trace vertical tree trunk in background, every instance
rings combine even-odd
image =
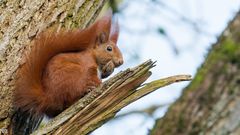
[[[29,49],[30,47],[29,43],[38,33],[50,27],[53,27],[58,29],[63,28],[82,28],[86,27],[89,23],[93,22],[99,13],[103,6],[106,0],[60,0],[62,1],[54,0],[50,1],[46,0],[1,0],[0,3],[0,129],[4,129],[8,127],[10,119],[12,112],[12,107],[11,103],[12,99],[12,91],[14,84],[16,71],[20,64],[22,64],[21,58],[23,57],[23,53],[26,48]]]
[[[152,135],[191,135],[204,134],[227,135],[231,134],[236,135],[240,135],[240,13],[238,13],[234,19],[219,38],[217,43],[211,49],[204,63],[197,73],[194,79],[184,91],[183,94],[178,101],[171,106],[165,116],[157,121],[151,132]]]

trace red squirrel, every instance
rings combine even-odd
[[[121,53],[116,44],[118,39],[119,31],[119,27],[117,23],[112,24],[112,15],[108,14],[101,18],[88,28],[80,30],[62,31],[58,33],[49,32],[40,34],[33,43],[32,51],[26,56],[26,63],[22,65],[17,73],[18,77],[15,88],[14,95],[14,107],[19,108],[24,111],[28,111],[35,115],[41,115],[45,114],[49,117],[54,117],[71,105],[77,100],[84,96],[89,90],[100,85],[101,83],[101,78],[106,78],[113,72],[114,68],[123,64],[123,58]],[[99,78],[98,71],[100,71],[100,76]]]

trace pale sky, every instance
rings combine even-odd
[[[197,69],[201,64],[203,62],[208,50],[210,49],[210,45],[216,41],[216,36],[219,35],[226,26],[228,22],[238,10],[240,4],[240,0],[180,0],[172,0],[164,1],[166,5],[178,13],[193,21],[199,20],[199,26],[204,34],[200,34],[193,30],[193,27],[180,20],[179,22],[179,16],[167,10],[160,6],[157,8],[153,8],[153,6],[159,6],[149,4],[149,0],[129,0],[127,7],[123,2],[122,6],[123,10],[122,14],[118,15],[118,19],[120,23],[121,32],[119,42],[119,46],[125,57],[125,63],[120,69],[114,72],[138,65],[148,59],[157,60],[157,66],[152,70],[153,74],[148,81],[149,81],[176,74],[189,74],[194,75]],[[167,109],[167,107],[158,110],[154,115],[154,119],[142,115],[131,115],[119,120],[110,122],[104,125],[92,133],[92,135],[146,135],[153,125],[155,117],[156,118],[162,117]],[[188,83],[179,83],[160,89],[155,92],[124,108],[120,113],[122,113],[133,110],[146,108],[152,105],[156,105],[168,103],[175,101],[180,95],[183,89]],[[180,51],[180,55],[175,55],[167,40],[159,35],[155,29],[160,26],[165,29]],[[139,59],[135,61],[130,60],[136,53],[139,54]]]

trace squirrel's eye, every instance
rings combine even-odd
[[[112,51],[112,47],[111,46],[107,46],[106,50],[107,48],[107,51]]]

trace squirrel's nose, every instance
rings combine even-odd
[[[121,60],[123,59],[119,60],[119,66],[123,64],[123,60]]]
[[[123,64],[123,60],[121,59],[120,59],[115,62],[115,66],[118,67]]]

